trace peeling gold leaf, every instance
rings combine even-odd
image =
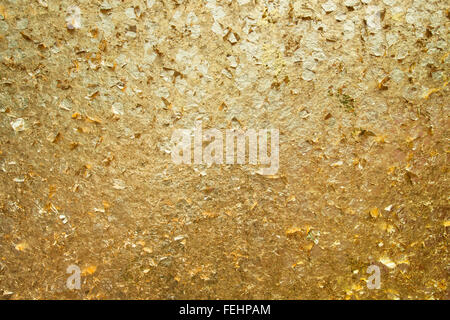
[[[24,250],[29,249],[29,247],[28,243],[24,242],[20,242],[22,243],[17,244],[15,247],[16,250],[21,251],[26,251]]]
[[[375,207],[371,209],[370,212],[369,211],[371,217],[376,219],[377,218],[379,217],[380,213],[379,214],[379,209],[376,207]]]
[[[82,275],[85,276],[87,275],[91,275],[96,272],[97,268],[97,266],[93,265],[89,265],[91,266],[85,267],[82,271]]]

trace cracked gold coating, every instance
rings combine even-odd
[[[319,0],[299,1],[277,0],[152,0],[108,1],[0,0],[0,299],[449,299],[449,202],[448,167],[449,2],[439,0]],[[175,165],[171,159],[171,136],[174,129],[193,128],[199,120],[204,128],[279,129],[279,171],[273,175],[258,175],[256,165]],[[80,290],[67,287],[68,266],[79,267]],[[371,273],[366,272],[375,265],[380,271],[380,289],[370,289]]]

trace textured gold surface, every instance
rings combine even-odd
[[[448,143],[449,10],[447,1],[374,0],[294,1],[281,0],[197,1],[180,0],[118,1],[0,0],[0,297],[6,299],[196,299],[448,299],[449,260]],[[278,128],[280,132],[280,170],[273,176],[257,175],[255,165],[176,165],[172,163],[170,137],[175,128],[193,128],[197,119],[207,128]],[[67,266],[78,265],[82,271],[80,291],[66,288]],[[370,264],[381,269],[381,289],[369,290],[366,284]],[[74,9],[66,16],[70,5],[78,6],[82,21],[76,20]]]

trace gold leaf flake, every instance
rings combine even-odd
[[[158,266],[157,265],[155,261],[151,258],[147,261],[149,262],[149,266],[154,267]]]
[[[297,233],[299,233],[303,230],[301,228],[297,227],[292,227],[286,230],[286,235],[289,236],[293,235]]]
[[[387,90],[388,88],[385,84],[388,80],[389,82],[390,77],[388,76],[384,77],[379,83],[378,81],[378,89],[381,90]]]
[[[26,130],[25,129],[25,123],[24,119],[20,118],[19,118],[15,120],[10,122],[11,126],[14,130],[14,131],[18,132]]]
[[[101,124],[103,122],[100,119],[87,116],[86,119],[87,122],[89,122],[97,124]]]
[[[214,212],[213,212],[206,211],[202,212],[202,215],[208,218],[213,218],[218,216],[218,214]]]
[[[376,136],[374,139],[376,142],[381,144],[385,143],[385,140],[386,136],[384,135],[378,135],[380,136]]]
[[[379,263],[380,262],[386,266],[387,267],[391,269],[395,268],[396,267],[396,263],[389,258],[387,257],[383,257],[379,259]]]
[[[29,248],[29,247],[28,243],[24,242],[22,242],[18,244],[15,247],[15,249],[19,251],[23,251]]]
[[[109,202],[108,202],[104,200],[103,199],[102,203],[104,207],[105,210],[107,210],[111,207],[110,206]]]
[[[287,202],[292,202],[296,201],[296,199],[295,195],[292,195],[287,198]]]
[[[77,112],[76,112],[74,113],[73,113],[71,117],[73,118],[71,119],[80,119],[81,118],[81,114]]]
[[[387,289],[386,292],[387,292],[390,299],[400,300],[398,299],[400,299],[398,291],[397,291],[393,289]]]
[[[402,22],[403,20],[404,12],[400,12],[392,15],[392,19],[395,21]]]
[[[299,261],[293,264],[292,265],[291,267],[294,268],[299,265],[303,265],[305,263],[303,261]]]
[[[392,233],[395,232],[395,227],[393,225],[387,224],[386,230],[388,233]]]
[[[4,19],[7,19],[8,15],[4,6],[2,5],[0,5],[0,15],[3,16]]]
[[[93,265],[89,265],[91,266],[86,267],[82,270],[82,274],[83,276],[87,275],[91,275],[96,272],[97,268],[97,266]]]
[[[303,245],[302,249],[305,251],[309,252],[310,251],[311,251],[314,245],[314,242],[308,242],[307,244]]]
[[[433,89],[429,89],[423,96],[424,99],[429,99],[430,95],[434,93],[438,92],[442,89],[440,88],[431,88]]]
[[[345,208],[344,207],[343,212],[347,214],[354,215],[356,214],[355,210],[354,210],[351,208]]]
[[[152,249],[148,247],[144,247],[143,250],[143,251],[147,253],[151,253],[154,251]]]
[[[228,108],[226,104],[224,103],[226,102],[222,102],[220,106],[219,107],[219,111],[226,110]]]
[[[447,283],[446,279],[443,279],[437,283],[437,287],[442,291],[446,291],[447,289]]]

